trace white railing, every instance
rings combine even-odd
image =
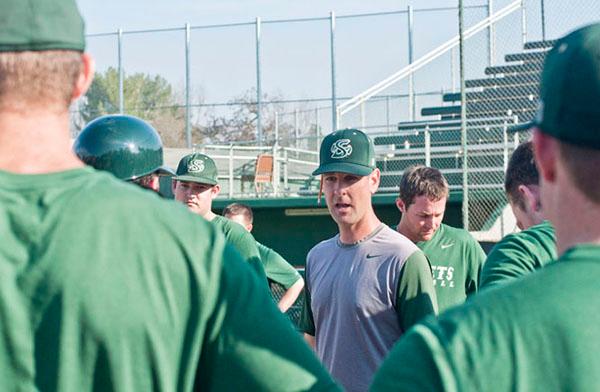
[[[458,35],[448,41],[423,56],[390,76],[341,104],[336,107],[336,112],[338,128],[342,128],[342,116],[361,105],[375,95],[380,93],[391,86],[412,75],[419,69],[458,46],[460,41],[460,36]],[[515,0],[515,1],[466,30],[463,34],[463,38],[466,39],[491,26],[502,19],[523,7],[523,0]]]

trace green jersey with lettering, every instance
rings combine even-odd
[[[281,285],[287,290],[288,289],[301,278],[301,277],[294,267],[289,264],[281,255],[272,249],[256,241],[259,250],[260,256],[264,269],[267,278],[272,281]]]
[[[480,288],[489,287],[504,283],[528,274],[544,266],[557,258],[554,228],[548,220],[522,231],[505,236],[501,241],[496,244],[488,256],[481,273]]]
[[[479,293],[464,304],[440,315],[439,320],[430,319],[410,330],[392,351],[374,381],[372,391],[595,391],[600,385],[600,283],[600,245],[582,244],[569,249],[556,262],[522,278]]]
[[[466,230],[452,227],[442,223],[430,240],[416,243],[418,247],[425,253],[431,263],[434,283],[437,295],[439,310],[441,312],[450,307],[464,302],[467,296],[477,291],[479,276],[486,257],[485,253],[480,245]]]
[[[334,387],[330,378],[314,356],[273,303],[265,287],[214,227],[191,213],[181,204],[164,200],[155,194],[118,180],[107,173],[84,168],[49,174],[19,175],[0,171],[0,391],[88,391],[95,390],[140,391],[241,390],[284,390]]]
[[[265,283],[267,278],[262,264],[258,247],[256,241],[253,236],[240,225],[222,216],[216,215],[210,222],[221,230],[225,235],[226,240],[240,253],[243,259],[247,261]]]

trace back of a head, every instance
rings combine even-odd
[[[438,169],[421,165],[409,166],[404,172],[401,179],[399,187],[399,196],[406,206],[411,205],[416,197],[425,196],[429,199],[435,201],[448,197],[449,191],[449,187],[447,181],[443,175]]]
[[[521,143],[514,151],[509,161],[505,177],[505,191],[507,195],[511,200],[519,205],[523,203],[520,193],[518,189],[520,185],[539,185],[539,174],[535,162],[532,141]]]
[[[25,111],[39,110],[66,111],[71,101],[74,87],[83,65],[81,55],[85,47],[84,24],[74,0],[45,1],[41,0],[0,0],[0,80],[0,110]]]
[[[235,216],[242,216],[246,224],[253,224],[253,213],[251,208],[247,205],[240,203],[231,203],[224,208],[222,215],[228,218]]]
[[[109,115],[95,119],[84,128],[75,141],[73,147],[75,154],[85,163],[97,169],[110,172],[118,178],[124,180],[133,180],[156,172],[162,169],[163,159],[162,143],[159,135],[151,125],[137,117],[124,115]]]
[[[532,123],[543,133],[559,140],[560,156],[576,188],[595,204],[600,204],[600,177],[596,175],[594,168],[600,166],[600,23],[595,23],[574,31],[558,40],[546,57],[540,84],[540,110]]]

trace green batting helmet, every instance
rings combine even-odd
[[[108,115],[95,119],[84,128],[75,141],[73,147],[75,154],[85,163],[97,169],[110,172],[118,178],[124,180],[133,180],[153,173],[162,174],[174,174],[169,169],[163,166],[163,151],[160,137],[154,128],[145,121],[133,116],[123,115]]]

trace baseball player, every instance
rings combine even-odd
[[[306,265],[306,293],[301,326],[309,343],[314,346],[318,356],[337,381],[348,391],[365,391],[377,369],[395,342],[414,324],[424,316],[435,313],[437,308],[430,266],[422,252],[410,241],[381,222],[374,213],[371,198],[379,186],[381,172],[376,167],[373,143],[363,131],[345,128],[325,136],[320,149],[320,165],[312,175],[321,175],[322,188],[330,214],[339,227],[339,234],[316,245],[308,254]]]
[[[541,268],[557,258],[554,228],[551,223],[544,219],[541,206],[539,187],[539,174],[535,163],[532,142],[528,141],[519,145],[512,155],[507,168],[505,182],[505,189],[508,201],[516,218],[518,227],[524,231],[507,235],[493,247],[487,258],[481,273],[480,288],[492,287],[515,279]]]
[[[99,170],[104,170],[110,172],[118,178],[122,180],[134,183],[142,187],[159,193],[160,188],[159,175],[174,175],[171,169],[163,165],[163,149],[162,142],[158,133],[152,126],[143,120],[133,116],[125,115],[108,115],[96,119],[89,123],[77,137],[73,145],[74,152],[83,162]]]
[[[300,275],[279,253],[257,241],[256,243],[258,247],[261,260],[267,279],[284,287],[285,291],[278,302],[278,307],[282,312],[286,312],[296,301],[304,286],[304,281]],[[227,218],[243,226],[250,233],[253,228],[253,213],[250,207],[241,203],[232,203],[225,207],[222,215]]]
[[[405,170],[401,179],[399,196],[396,201],[397,208],[401,211],[400,221],[395,229],[415,243],[425,254],[431,263],[435,288],[440,312],[450,307],[464,302],[467,296],[476,292],[481,269],[486,257],[485,253],[479,244],[470,234],[467,230],[452,227],[442,223],[449,191],[448,184],[444,176],[438,169],[424,166],[412,166]]]
[[[85,166],[72,152],[69,134],[69,105],[85,93],[94,75],[94,60],[85,52],[84,23],[73,0],[0,0],[0,301],[0,391],[37,391],[41,390],[84,391],[100,390],[123,391],[263,390],[335,389],[335,385],[301,338],[273,304],[266,289],[215,228],[190,214],[187,210],[156,195],[128,185],[110,175]]]
[[[220,191],[220,186],[218,182],[218,172],[215,162],[205,154],[193,153],[183,157],[180,161],[175,176],[172,180],[173,193],[176,200],[186,205],[190,211],[202,217],[211,223],[224,233],[227,240],[250,264],[266,284],[267,280],[256,242],[252,235],[239,225],[222,216],[217,215],[211,210],[213,199],[217,197]]]
[[[533,146],[540,177],[540,197],[544,215],[555,226],[558,261],[520,279],[477,294],[464,304],[414,327],[392,351],[375,379],[372,390],[377,391],[407,390],[509,391],[584,391],[597,389],[600,384],[600,317],[599,307],[600,287],[598,280],[600,273],[600,179],[594,171],[600,164],[600,24],[596,23],[577,30],[557,40],[545,60],[540,82],[540,111],[533,123]]]

